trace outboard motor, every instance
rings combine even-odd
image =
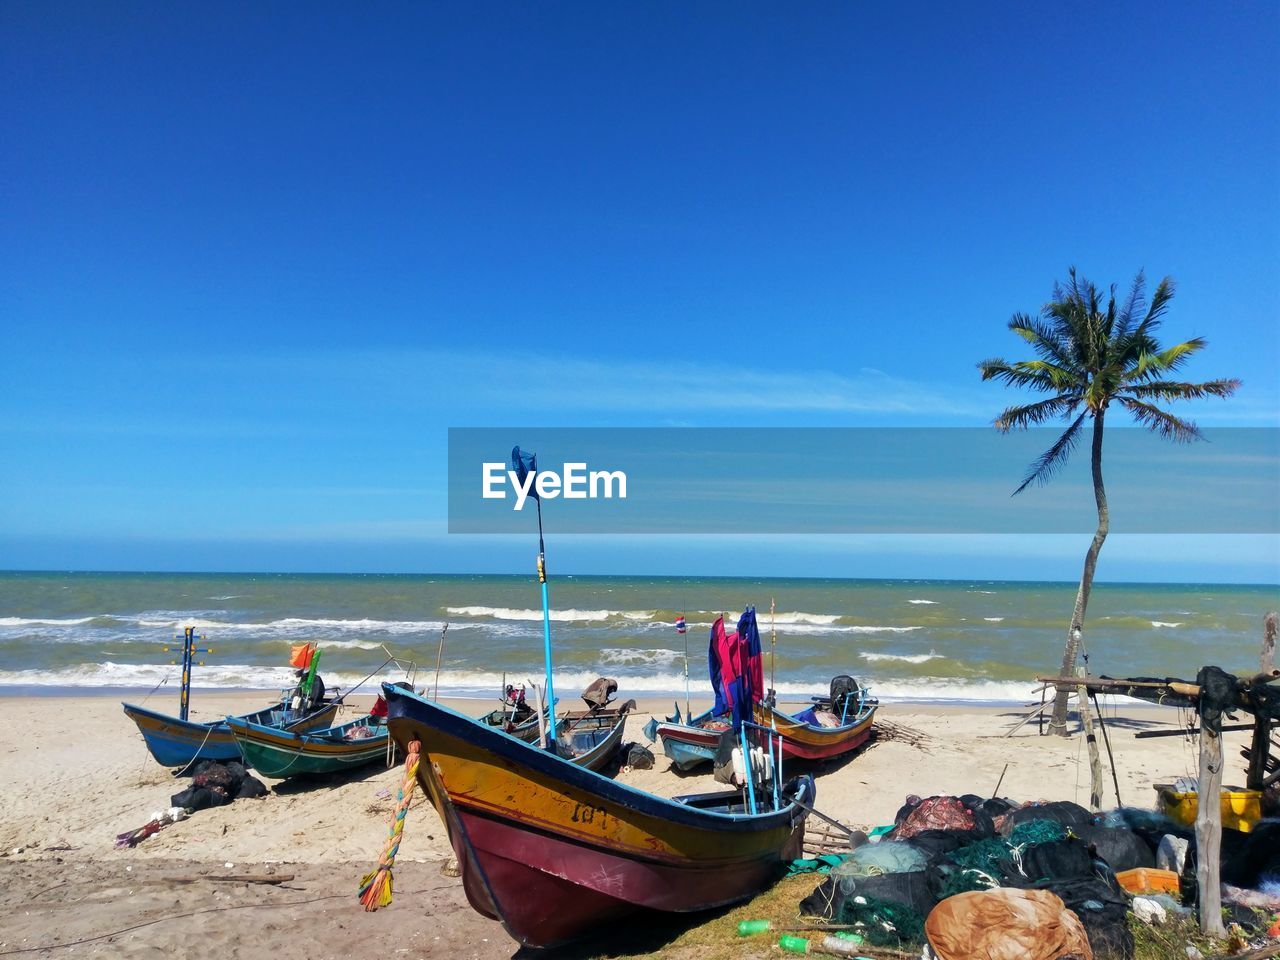
[[[846,714],[846,700],[850,701],[848,705],[848,712],[855,711],[860,702],[861,686],[855,678],[847,675],[838,675],[832,678],[830,686],[830,693],[833,712],[842,717]]]
[[[582,692],[581,697],[592,710],[603,708],[610,702],[618,687],[617,680],[601,677],[594,681]]]

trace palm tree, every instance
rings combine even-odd
[[[1028,344],[1039,359],[1011,363],[997,357],[979,363],[982,378],[1051,395],[1031,404],[1007,407],[993,422],[1001,432],[1028,428],[1056,418],[1071,421],[1062,436],[1030,466],[1015,495],[1034,483],[1046,484],[1067,461],[1084,432],[1085,420],[1092,419],[1092,477],[1099,524],[1086,556],[1063,655],[1061,676],[1072,676],[1099,553],[1109,531],[1109,517],[1102,473],[1103,424],[1110,404],[1119,403],[1137,423],[1174,442],[1190,442],[1202,437],[1196,425],[1156,406],[1161,401],[1232,396],[1241,381],[1229,378],[1198,383],[1168,379],[1207,344],[1198,337],[1165,349],[1153,337],[1175,293],[1171,278],[1162,279],[1148,305],[1143,272],[1139,272],[1123,305],[1117,303],[1114,284],[1104,309],[1101,291],[1071,268],[1066,286],[1055,284],[1052,300],[1042,308],[1039,317],[1015,313],[1008,327]],[[1058,687],[1050,729],[1066,736],[1068,687]]]

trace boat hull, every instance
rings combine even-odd
[[[381,728],[375,736],[360,740],[344,741],[339,732],[353,726],[354,722],[341,727],[309,734],[281,730],[235,718],[228,718],[228,725],[237,743],[241,756],[258,773],[268,778],[281,779],[295,776],[337,773],[385,760],[389,738],[385,727]]]
[[[664,753],[678,769],[687,771],[705,762],[710,762],[714,760],[723,736],[723,731],[714,731],[687,725],[671,723],[663,723],[656,726],[656,736],[661,738]]]
[[[802,722],[761,702],[754,704],[755,723],[775,729],[781,738],[783,759],[824,760],[844,755],[865,744],[870,737],[874,723],[876,707],[872,706],[857,722],[838,727],[828,728]]]
[[[750,814],[664,799],[621,784],[537,748],[493,732],[448,709],[403,691],[387,691],[391,735],[402,749],[414,738],[423,744],[418,779],[446,825],[470,903],[482,914],[501,920],[512,937],[526,946],[544,948],[580,938],[613,919],[643,911],[692,912],[748,899],[778,874],[780,865],[800,854],[805,813],[795,802],[766,813]],[[813,782],[805,777],[794,788],[807,804],[813,803]]]
[[[479,718],[481,722],[493,729],[498,730],[523,741],[531,742],[539,738],[540,731],[538,717],[536,713],[519,723],[513,723],[508,720],[505,711],[496,710]]]
[[[572,763],[594,771],[601,771],[613,759],[622,743],[628,713],[634,706],[634,701],[630,701],[623,709],[584,715],[575,719],[572,714],[560,721],[562,728],[567,727],[576,746],[580,734],[585,733],[589,742],[595,742],[589,748],[572,756]]]
[[[157,762],[166,767],[182,767],[201,760],[233,761],[241,759],[241,754],[234,736],[225,721],[206,723],[187,721],[124,702],[123,710],[136,724],[150,753]],[[329,704],[317,712],[289,722],[285,728],[292,730],[308,730],[331,725],[337,710],[337,704]],[[274,715],[285,716],[284,711],[277,707],[242,715],[242,719],[270,723]]]

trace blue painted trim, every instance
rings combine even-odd
[[[750,832],[788,824],[805,813],[792,802],[781,810],[748,815],[723,813],[687,806],[676,799],[666,799],[617,782],[532,745],[489,729],[471,718],[398,687],[383,684],[383,693],[388,705],[389,721],[408,720],[474,744],[477,748],[557,779],[568,786],[593,793],[611,802],[635,811],[692,827],[722,831],[727,833]],[[816,795],[812,777],[804,776],[795,781],[800,799],[811,806]],[[430,743],[425,743],[424,750],[430,754]]]

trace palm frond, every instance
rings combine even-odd
[[[1071,415],[1081,402],[1079,394],[1064,394],[1031,404],[1006,408],[992,423],[1001,432],[1027,428],[1061,416]]]
[[[1201,399],[1207,397],[1229,398],[1240,387],[1241,381],[1237,379],[1221,379],[1197,383],[1156,380],[1126,386],[1125,391],[1133,397],[1167,401],[1185,399]]]
[[[1144,270],[1139,270],[1132,284],[1129,295],[1118,317],[1118,324],[1113,334],[1118,341],[1127,337],[1132,330],[1138,315],[1142,313],[1146,305],[1145,298],[1145,274]]]
[[[1024,313],[1014,314],[1007,327],[1026,341],[1043,358],[1067,367],[1072,366],[1071,349],[1069,339],[1064,330],[1059,327]]]
[[[1053,445],[1030,466],[1022,482],[1014,492],[1015,497],[1033,483],[1046,484],[1064,466],[1077,443],[1081,432],[1081,426],[1090,411],[1086,411],[1079,415]]]
[[[1113,334],[1117,318],[1116,284],[1112,284],[1110,288],[1110,294],[1103,329],[1105,340],[1110,344],[1113,340]]]
[[[1158,327],[1174,296],[1175,286],[1171,277],[1165,277],[1160,282],[1152,297],[1146,314],[1135,332],[1150,333]]]
[[[1177,442],[1190,442],[1197,439],[1202,439],[1202,435],[1194,422],[1180,418],[1151,404],[1126,396],[1119,396],[1118,400],[1134,417],[1138,423],[1162,437]]]
[[[1195,338],[1169,348],[1152,352],[1144,351],[1138,354],[1137,361],[1125,371],[1125,380],[1131,382],[1148,380],[1159,374],[1175,371],[1184,364],[1192,355],[1205,347],[1208,343],[1202,338]]]
[[[1050,374],[1037,369],[1027,369],[1028,363],[1010,363],[998,358],[981,361],[978,365],[983,381],[992,380],[1000,381],[1009,385],[1023,387],[1044,392],[1056,391],[1060,389]]]

